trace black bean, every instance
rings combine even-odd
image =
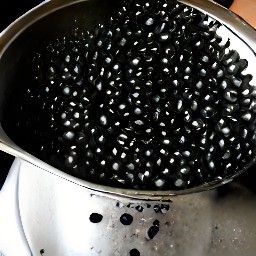
[[[133,218],[132,215],[125,213],[120,217],[120,222],[124,225],[129,225],[133,222]]]
[[[126,188],[153,190],[178,190],[192,187],[237,173],[253,158],[253,151],[256,141],[254,134],[256,106],[255,89],[252,84],[252,75],[243,73],[248,65],[247,61],[240,58],[239,53],[231,48],[229,41],[221,43],[222,38],[216,34],[216,29],[222,25],[218,21],[210,20],[208,16],[182,3],[164,0],[152,1],[142,0],[138,1],[132,0],[119,3],[113,12],[113,16],[89,31],[74,24],[74,28],[50,42],[43,42],[39,49],[27,56],[21,68],[19,79],[15,80],[17,91],[13,95],[15,106],[10,106],[8,117],[3,119],[3,125],[17,144],[44,161],[72,175],[103,185]],[[133,220],[127,214],[122,217],[125,223]],[[167,211],[160,206],[155,208],[156,211]],[[26,84],[26,88],[18,84]]]

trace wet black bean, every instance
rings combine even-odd
[[[89,218],[92,223],[98,223],[102,221],[103,217],[101,214],[97,213],[92,213]]]
[[[154,225],[155,226],[151,226],[148,231],[147,236],[148,234],[149,239],[153,239],[157,234],[159,231],[159,227]]]
[[[133,218],[132,215],[125,213],[120,217],[120,222],[124,225],[129,225],[133,222]]]
[[[131,250],[129,254],[131,255],[129,256],[140,256],[141,255],[139,251],[140,250],[138,250],[134,248],[134,249]]]
[[[20,87],[13,96],[15,104],[8,109],[8,116],[3,121],[3,126],[17,144],[44,161],[70,174],[93,182],[111,186],[138,189],[161,190],[178,190],[192,187],[233,174],[239,171],[253,158],[255,142],[255,87],[250,84],[253,76],[242,74],[248,63],[242,59],[237,51],[230,49],[229,42],[220,44],[221,38],[216,35],[216,30],[221,24],[216,21],[209,22],[208,16],[181,3],[163,0],[155,1],[141,0],[139,5],[135,0],[122,0],[114,15],[90,31],[77,27],[56,39],[43,45],[30,56],[26,56],[21,74],[16,82],[18,86],[21,80],[26,81],[27,88]],[[164,213],[170,208],[159,205],[154,207],[154,211]],[[126,223],[133,220],[125,215],[121,218]]]

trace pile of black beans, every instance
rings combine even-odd
[[[17,118],[5,123],[6,129],[11,126],[16,129],[9,129],[18,144],[34,155],[65,172],[82,179],[109,186],[138,189],[159,190],[177,190],[194,187],[213,180],[222,179],[239,171],[254,158],[255,138],[255,113],[256,109],[255,88],[251,83],[252,76],[243,72],[247,66],[247,61],[240,58],[239,53],[231,49],[229,41],[225,42],[215,33],[221,24],[195,9],[175,1],[157,0],[125,0],[114,14],[102,24],[98,24],[94,30],[88,31],[74,26],[73,32],[50,42],[32,57],[29,72],[31,80],[16,102],[15,110]]]

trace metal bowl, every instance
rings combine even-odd
[[[211,210],[219,207],[215,200],[217,191],[212,189],[228,183],[255,163],[255,158],[238,172],[233,175],[193,188],[176,191],[150,191],[126,189],[104,186],[76,178],[53,167],[25,151],[13,142],[8,136],[8,131],[0,129],[0,149],[16,157],[12,170],[17,175],[18,183],[18,192],[16,196],[19,207],[18,212],[26,239],[33,255],[169,255],[224,255],[224,249],[216,242],[227,229],[227,225],[223,221],[220,216],[216,217],[219,212]],[[31,49],[71,28],[73,20],[77,20],[78,24],[91,28],[111,13],[114,2],[110,0],[93,0],[89,1],[81,0],[57,0],[44,2],[19,18],[0,34],[0,124],[4,115],[3,110],[8,109],[8,105],[16,103],[7,101],[12,89],[13,78],[18,71],[20,61]],[[247,71],[253,74],[256,63],[255,53],[256,47],[256,32],[252,27],[239,17],[230,11],[212,2],[204,0],[182,0],[181,2],[198,10],[219,21],[222,25],[219,31],[222,36],[230,39],[232,48],[238,50],[242,57],[247,59],[249,64]],[[249,254],[255,246],[250,242]],[[237,250],[241,252],[239,245]]]

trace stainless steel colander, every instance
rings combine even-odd
[[[76,178],[53,167],[25,151],[13,142],[8,136],[8,131],[0,129],[0,149],[16,157],[13,167],[11,172],[17,172],[18,186],[17,200],[19,207],[19,214],[27,243],[28,242],[32,255],[126,255],[224,255],[225,248],[221,247],[217,242],[227,229],[227,225],[224,218],[219,218],[217,211],[211,210],[218,208],[215,200],[217,191],[212,189],[230,182],[235,177],[245,171],[255,163],[255,157],[238,172],[234,174],[194,188],[175,191],[150,191],[125,189],[99,185]],[[85,21],[87,28],[91,28],[112,12],[111,1],[104,0],[78,1],[56,1],[44,2],[21,17],[0,34],[0,84],[2,92],[0,96],[0,120],[2,120],[4,106],[16,103],[6,101],[13,81],[13,77],[17,72],[17,62],[36,44],[54,37],[66,30],[71,28],[72,20],[76,20],[82,26]],[[217,31],[224,41],[230,39],[230,48],[235,49],[242,57],[248,61],[248,66],[245,72],[254,75],[256,42],[256,34],[254,29],[238,16],[226,9],[212,2],[204,0],[189,0],[181,2],[206,14],[213,20],[217,20],[222,24]],[[236,246],[238,252],[246,251],[248,256],[256,248],[250,241],[243,247]],[[225,246],[229,249],[233,246],[232,243]],[[254,76],[252,83],[256,84]],[[233,236],[238,237],[239,233]]]

